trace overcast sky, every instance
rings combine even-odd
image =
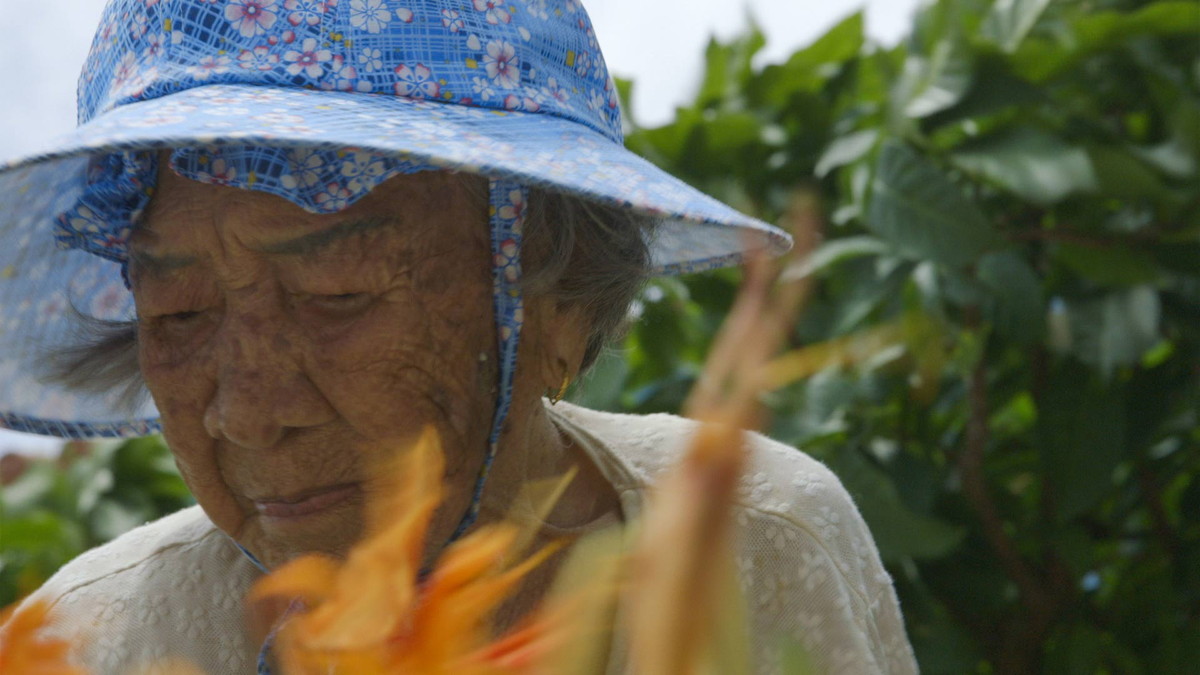
[[[641,124],[656,125],[670,120],[674,107],[689,100],[697,85],[703,49],[710,36],[732,37],[745,27],[747,12],[751,12],[767,34],[768,43],[760,57],[764,62],[778,62],[859,8],[865,8],[868,34],[877,41],[891,45],[904,34],[918,0],[751,0],[741,3],[724,0],[585,0],[610,68],[616,75],[635,80],[634,116]],[[0,0],[5,7],[0,46],[0,63],[8,64],[0,81],[4,91],[0,98],[0,161],[42,149],[55,136],[70,130],[75,124],[75,83],[105,0]],[[0,431],[0,453],[13,446],[29,447],[32,437]]]

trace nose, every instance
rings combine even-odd
[[[203,416],[204,427],[210,436],[248,449],[268,449],[277,445],[290,430],[318,426],[334,419],[335,411],[304,370],[304,348],[300,337],[283,316],[251,309],[239,313],[227,312],[215,337],[216,388]]]

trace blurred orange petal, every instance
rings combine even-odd
[[[0,673],[30,675],[86,675],[87,671],[69,662],[70,644],[64,640],[48,638],[40,634],[47,628],[49,609],[45,602],[35,601],[17,609],[11,607],[0,614]]]
[[[308,555],[289,562],[256,583],[247,598],[247,602],[254,603],[270,598],[285,597],[289,599],[299,599],[310,605],[323,602],[330,597],[339,565],[337,561],[325,556],[317,555]]]
[[[629,590],[631,651],[639,673],[646,675],[671,675],[692,672],[712,640],[708,619],[716,614],[720,598],[717,594],[728,566],[716,562],[732,554],[731,509],[744,458],[743,431],[729,424],[705,423],[700,426],[682,463],[654,490],[631,564],[631,586]]]
[[[409,452],[387,471],[396,484],[376,491],[390,496],[368,506],[368,537],[352,550],[344,563],[315,556],[297,559],[256,584],[250,600],[287,597],[304,599],[309,611],[288,620],[279,638],[280,661],[289,675],[334,671],[366,674],[404,672],[467,675],[502,675],[519,672],[486,660],[468,658],[492,641],[492,621],[497,609],[517,589],[522,578],[561,548],[551,545],[522,560],[520,551],[532,540],[531,525],[500,524],[480,528],[449,547],[437,561],[427,581],[417,581],[429,523],[442,498],[443,459],[436,434],[428,429]],[[549,492],[554,500],[562,492],[561,484]]]

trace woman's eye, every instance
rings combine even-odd
[[[309,305],[321,310],[339,313],[351,313],[363,309],[371,302],[372,297],[369,293],[354,293],[314,295],[308,296],[306,301]]]
[[[142,316],[141,324],[152,333],[155,337],[173,342],[188,341],[202,334],[210,323],[205,317],[209,315],[207,310],[203,309],[156,313],[152,312]]]
[[[184,324],[198,317],[202,314],[202,310],[185,310],[187,311],[157,313],[153,313],[145,317],[155,323],[164,324],[179,325]]]

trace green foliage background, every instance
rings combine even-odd
[[[776,223],[796,200],[819,195],[829,224],[803,273],[815,281],[813,295],[792,335],[793,348],[821,343],[847,345],[853,366],[830,366],[769,396],[774,421],[769,433],[827,462],[853,494],[895,579],[913,643],[924,673],[1180,673],[1200,670],[1200,8],[1196,1],[943,0],[922,9],[906,42],[886,49],[864,40],[862,15],[855,14],[781,64],[758,64],[763,35],[753,28],[735,42],[709,44],[706,73],[695,100],[664,127],[642,128],[629,119],[628,145],[665,169],[747,212]],[[0,558],[0,603],[9,602],[77,552],[188,500],[159,441],[144,439],[25,469],[4,488]],[[572,397],[593,408],[639,412],[678,411],[737,288],[739,272],[728,271],[652,282],[637,304],[640,318],[622,347],[605,356]]]

